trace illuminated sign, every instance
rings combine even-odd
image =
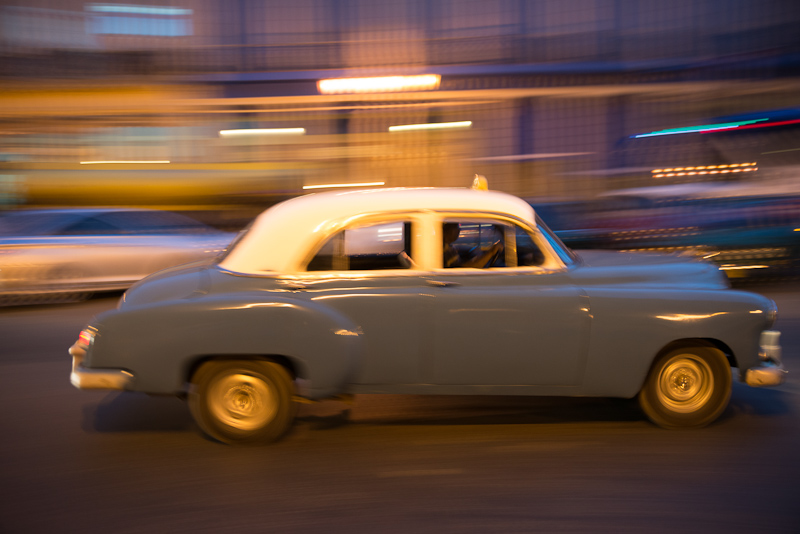
[[[250,136],[273,135],[302,135],[306,133],[305,128],[273,128],[269,129],[242,129],[222,130],[218,132],[221,137],[237,137]]]
[[[82,165],[97,164],[168,164],[171,162],[168,160],[99,160],[95,161],[81,161],[80,164]]]
[[[84,9],[92,14],[87,23],[87,32],[91,34],[118,35],[135,35],[165,37],[191,36],[193,32],[191,16],[194,12],[190,9],[170,7],[118,4],[87,4]]]
[[[390,132],[417,130],[445,129],[462,128],[467,128],[471,127],[472,123],[471,121],[462,121],[458,122],[434,123],[399,125],[389,127]]]
[[[326,79],[318,81],[317,86],[320,94],[349,94],[414,91],[434,90],[439,87],[441,76],[431,74],[429,75],[397,76],[354,78]]]

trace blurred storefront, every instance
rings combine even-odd
[[[485,0],[347,0],[239,1],[200,0],[112,3],[42,0],[36,2],[7,0],[0,18],[0,201],[7,206],[122,203],[196,210],[256,209],[323,184],[381,183],[387,186],[461,186],[475,173],[488,175],[492,187],[528,198],[590,197],[611,189],[678,180],[654,179],[653,168],[731,164],[746,160],[760,163],[750,180],[791,173],[799,165],[800,47],[796,34],[800,5],[783,1]],[[422,88],[323,91],[320,79],[437,75],[436,85]],[[715,130],[713,125],[739,123],[761,127],[738,132]],[[741,180],[733,173],[713,179]]]

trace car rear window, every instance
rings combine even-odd
[[[324,244],[307,266],[307,271],[404,269],[410,267],[411,242],[410,222],[399,221],[348,229],[338,233]]]

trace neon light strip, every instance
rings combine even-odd
[[[302,135],[306,133],[305,128],[275,128],[273,129],[243,129],[223,130],[219,131],[219,135],[223,137],[259,136],[260,135]]]
[[[364,183],[342,184],[335,184],[313,185],[303,186],[303,190],[304,189],[337,188],[358,187],[378,186],[386,184],[385,182],[372,182],[368,183]]]
[[[168,160],[106,160],[102,161],[82,161],[79,163],[83,165],[94,164],[168,164],[171,162]]]
[[[438,123],[428,123],[420,124],[400,125],[388,127],[390,132],[403,131],[418,130],[441,129],[463,128],[467,128],[471,127],[472,123],[471,121],[459,121],[461,122]]]
[[[758,124],[748,125],[737,127],[737,130],[744,129],[758,128],[762,128],[800,123],[800,119],[795,119],[797,120],[792,120],[775,122],[763,124]]]
[[[640,138],[657,136],[681,134],[686,133],[693,133],[719,130],[726,129],[737,128],[741,126],[769,120],[767,117],[762,119],[758,119],[745,121],[726,123],[694,126],[683,128],[667,129],[644,134],[634,135],[633,138]]]
[[[430,75],[398,76],[359,78],[326,79],[318,81],[317,85],[320,94],[364,93],[383,92],[416,91],[438,89],[441,79],[440,75],[432,74]]]

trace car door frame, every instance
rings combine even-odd
[[[354,372],[351,386],[353,391],[368,392],[384,392],[395,386],[417,385],[422,379],[423,363],[420,359],[424,346],[430,344],[432,331],[429,317],[431,292],[425,275],[428,274],[430,238],[426,235],[429,215],[419,210],[404,210],[374,214],[363,214],[330,226],[330,230],[314,241],[295,274],[281,277],[298,291],[298,297],[307,299],[313,304],[322,304],[345,316],[359,326],[362,345],[359,368]],[[306,266],[331,238],[349,229],[402,221],[411,221],[411,257],[414,263],[406,269],[305,271]]]
[[[478,387],[480,391],[534,393],[536,388],[578,387],[583,378],[588,350],[588,339],[591,319],[587,297],[568,277],[569,268],[537,226],[504,214],[453,211],[438,213],[434,221],[435,229],[441,232],[442,223],[457,220],[473,222],[478,220],[521,227],[531,234],[545,257],[541,266],[503,267],[481,269],[471,268],[444,268],[442,264],[443,250],[441,234],[437,244],[438,262],[427,277],[434,295],[433,343],[423,359],[427,363],[425,374],[427,382],[455,393],[468,393]],[[505,331],[505,336],[498,343],[487,341],[487,332],[480,333],[480,329]],[[542,321],[542,326],[526,323],[525,317]],[[515,249],[506,247],[506,255],[515,254]],[[510,237],[506,231],[506,245]]]

